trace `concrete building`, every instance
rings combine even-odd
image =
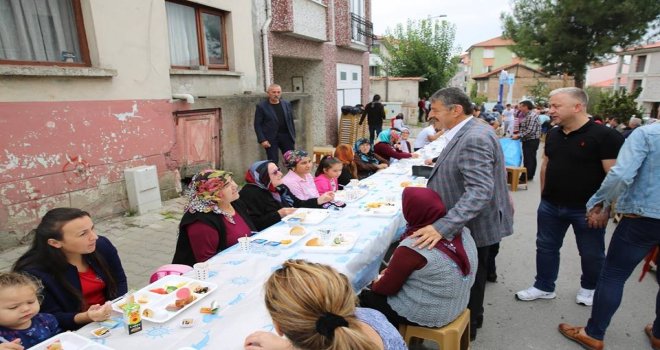
[[[459,59],[457,71],[450,81],[449,84],[450,87],[455,87],[461,89],[464,93],[469,93],[468,89],[469,77],[469,57],[468,53],[461,54]]]
[[[257,143],[252,124],[255,106],[265,95],[265,87],[272,82],[282,84],[285,98],[293,102],[299,146],[310,149],[313,144],[335,143],[337,130],[338,105],[365,102],[368,88],[368,49],[371,37],[370,0],[264,0],[242,1],[221,0],[111,1],[68,0],[51,7],[51,3],[13,2],[0,5],[0,27],[0,31],[11,34],[0,46],[0,167],[0,250],[25,242],[41,216],[52,207],[71,206],[89,210],[95,218],[124,213],[128,207],[123,170],[140,165],[156,165],[162,198],[177,196],[180,177],[189,176],[202,168],[215,167],[234,171],[239,180],[250,163],[266,155]]]
[[[585,84],[586,87],[595,87],[603,89],[613,89],[616,78],[618,66],[617,63],[606,62],[602,63],[597,63],[589,66],[586,73]],[[628,72],[628,64],[622,64],[622,70]],[[621,85],[625,85],[624,81]]]
[[[370,77],[370,96],[378,94],[382,97],[383,101],[388,102],[396,103],[397,108],[386,108],[386,115],[388,119],[395,117],[399,112],[403,113],[406,123],[415,123],[417,120],[417,104],[419,97],[419,83],[425,80],[425,78],[417,77]]]
[[[638,104],[646,112],[643,117],[658,118],[660,106],[660,42],[649,44],[631,48],[616,54],[619,56],[616,79],[614,83],[614,90],[624,86],[628,91],[633,91],[639,87],[643,89],[637,100]],[[625,66],[624,62],[629,59],[630,64],[628,70],[624,70]]]

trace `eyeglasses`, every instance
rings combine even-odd
[[[271,174],[274,175],[278,175],[276,174],[280,173],[280,169],[278,168],[276,168]]]

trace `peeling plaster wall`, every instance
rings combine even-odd
[[[0,126],[4,136],[0,140],[0,247],[5,248],[17,245],[26,239],[26,235],[49,209],[59,206],[79,207],[88,211],[95,217],[102,217],[124,212],[128,206],[123,174],[125,168],[143,165],[157,165],[164,198],[171,198],[175,192],[173,168],[165,156],[174,145],[174,125],[171,117],[172,105],[166,100],[124,100],[120,101],[39,102],[27,103],[0,103]]]

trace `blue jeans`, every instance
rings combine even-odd
[[[560,250],[569,225],[573,227],[578,250],[581,257],[582,274],[581,279],[581,287],[587,289],[595,289],[605,256],[604,229],[592,229],[587,226],[586,211],[585,207],[581,208],[558,206],[542,199],[537,212],[537,224],[538,228],[536,244],[537,248],[536,261],[537,274],[534,287],[543,291],[550,292],[554,291],[560,263]]]
[[[599,340],[603,339],[612,317],[619,307],[622,297],[624,284],[640,261],[648,254],[651,249],[660,243],[660,219],[644,218],[624,218],[617,227],[610,242],[607,255],[594,297],[591,316],[586,327],[586,331],[588,335]],[[654,336],[660,338],[660,292],[656,297],[656,318],[652,328]]]

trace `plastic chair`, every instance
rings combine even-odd
[[[407,325],[404,324],[400,325],[399,330],[407,345],[411,345],[412,337],[417,338],[431,340],[437,343],[442,350],[465,350],[469,349],[470,343],[470,313],[469,309],[465,309],[455,320],[441,328],[431,328]]]
[[[160,267],[151,275],[150,280],[150,284],[168,275],[182,275],[194,269],[188,265],[178,264],[168,264]]]

